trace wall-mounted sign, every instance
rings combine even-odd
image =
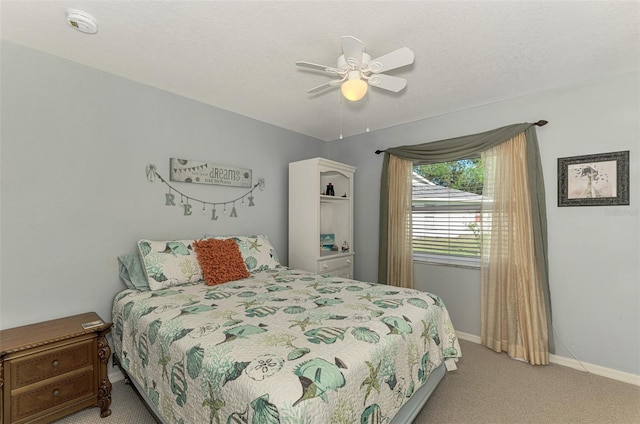
[[[207,207],[211,206],[210,213],[210,219],[216,221],[219,219],[218,208],[222,208],[222,215],[227,215],[227,207],[231,208],[229,215],[230,218],[238,218],[236,206],[236,202],[240,202],[242,206],[246,205],[245,199],[248,200],[248,206],[251,207],[255,206],[254,199],[254,193],[255,189],[264,190],[265,184],[264,178],[258,178],[258,182],[252,186],[247,192],[235,198],[224,201],[215,201],[203,200],[192,197],[182,192],[168,183],[161,175],[157,173],[157,167],[153,164],[148,164],[146,168],[146,174],[148,182],[154,182],[157,178],[168,187],[169,191],[165,195],[165,206],[179,206],[185,216],[192,215],[194,206],[199,207],[198,203],[202,205],[201,213],[205,215],[209,214]],[[177,195],[180,194],[180,202],[178,205]]]
[[[208,184],[223,185],[237,187],[252,187],[252,170],[248,169],[225,165],[220,165],[209,163],[189,160],[170,158],[170,181],[179,182],[185,182],[203,184]]]

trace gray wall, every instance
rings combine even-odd
[[[640,76],[634,73],[548,91],[375,132],[330,143],[328,153],[330,158],[338,158],[357,167],[356,178],[355,217],[356,279],[377,281],[378,205],[382,157],[374,154],[375,150],[394,146],[415,144],[481,132],[513,123],[548,120],[549,124],[538,131],[545,181],[548,221],[550,278],[553,318],[558,356],[572,357],[562,342],[582,361],[640,376],[640,126]],[[616,151],[630,150],[631,205],[612,207],[557,207],[557,158]],[[479,271],[439,267],[415,264],[416,287],[441,295],[450,311],[455,329],[475,335],[480,335]]]
[[[96,311],[106,320],[110,319],[112,297],[124,287],[119,279],[116,258],[119,254],[134,252],[137,239],[197,238],[204,234],[263,233],[268,235],[284,262],[287,257],[288,162],[322,155],[323,142],[285,130],[7,42],[2,42],[1,70],[1,214],[0,329],[87,311]],[[178,207],[164,207],[165,185],[159,182],[149,183],[145,177],[145,165],[155,163],[160,174],[168,180],[170,157],[190,159],[253,169],[254,180],[265,177],[266,189],[255,193],[255,207],[238,207],[238,218],[221,217],[213,222],[194,205],[193,216],[183,216]],[[213,201],[231,200],[245,193],[246,189],[217,186],[174,183],[180,189],[196,198]]]

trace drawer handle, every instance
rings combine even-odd
[[[322,268],[323,266],[323,269],[327,269],[328,267],[328,265],[327,264],[323,264]]]
[[[52,393],[54,397],[58,397],[60,395],[60,391],[59,389],[55,389]]]
[[[352,263],[351,260],[347,260],[347,262],[346,260],[347,264],[351,264]]]
[[[58,360],[54,360],[52,363],[52,367],[57,368],[60,364]]]

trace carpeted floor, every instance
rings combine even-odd
[[[88,408],[54,422],[58,424],[156,424],[156,422],[139,398],[131,386],[125,384],[124,379],[112,384],[112,402],[110,407],[112,414],[108,417],[104,418],[100,418],[98,408]],[[202,424],[200,423],[189,423],[192,424]]]
[[[536,366],[510,359],[506,354],[496,353],[478,344],[461,341],[462,358],[458,364],[458,370],[447,374],[414,422],[416,424],[573,424],[640,424],[640,387],[555,364]]]
[[[514,360],[473,343],[461,341],[463,357],[459,362],[457,371],[447,373],[441,383],[416,419],[413,424],[636,424],[640,424],[640,387],[624,383],[554,364],[536,367]],[[120,381],[113,384],[112,397],[112,416],[100,420],[97,408],[86,409],[56,422],[62,424],[153,424],[154,420],[131,388]]]

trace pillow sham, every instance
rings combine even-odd
[[[251,273],[280,267],[281,265],[277,254],[266,235],[236,236],[217,236],[205,234],[204,238],[227,239],[232,239],[237,243],[247,269]]]
[[[125,254],[117,257],[119,269],[119,276],[123,283],[130,289],[145,291],[149,291],[150,289],[140,258],[140,254]]]
[[[138,241],[138,248],[146,277],[151,290],[158,290],[174,286],[198,281],[202,280],[202,272],[195,253],[192,246],[195,240],[152,241],[143,239]]]
[[[193,245],[201,268],[204,279],[207,285],[211,286],[241,279],[248,278],[250,274],[245,266],[243,259],[238,246],[234,240],[230,239],[204,239],[206,240],[195,241]]]

